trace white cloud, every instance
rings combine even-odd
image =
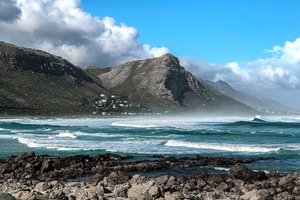
[[[250,78],[250,76],[248,70],[242,69],[240,67],[239,63],[235,62],[230,62],[232,63],[228,63],[225,67],[230,69],[235,75],[242,76],[240,77],[246,80],[249,80]]]
[[[298,38],[293,42],[287,41],[284,46],[280,49],[282,56],[281,58],[283,62],[287,62],[289,64],[296,66],[298,63],[298,67],[299,67],[300,59],[300,38]]]
[[[287,41],[284,46],[276,46],[271,50],[272,56],[271,58],[262,59],[240,63],[234,62],[229,63],[223,67],[218,67],[214,65],[205,65],[196,61],[191,60],[187,59],[182,59],[182,63],[189,69],[193,72],[197,74],[201,78],[207,79],[207,75],[202,76],[200,71],[208,71],[212,73],[209,78],[209,80],[216,80],[221,79],[229,82],[235,85],[240,88],[249,87],[250,85],[260,87],[263,89],[291,89],[300,88],[300,37],[293,42]]]
[[[233,62],[229,63],[224,66],[218,66],[210,64],[204,64],[198,61],[185,58],[181,59],[181,63],[200,78],[214,81],[223,80],[231,84],[235,88],[241,91],[259,96],[264,96],[273,97],[289,105],[300,107],[298,99],[300,98],[300,37],[294,41],[288,41],[282,46],[274,46],[273,49],[268,51],[271,53],[271,57],[252,61],[237,63],[239,62]],[[298,95],[293,98],[287,97],[286,93],[294,94],[298,92]],[[283,93],[286,95],[277,95]]]
[[[34,48],[38,48],[59,55],[68,59],[75,64],[83,66],[87,65],[106,66],[113,66],[122,62],[135,59],[140,59],[157,56],[167,53],[168,49],[164,47],[151,47],[147,44],[141,44],[138,42],[139,34],[136,29],[125,24],[117,25],[113,18],[107,17],[101,18],[95,17],[81,9],[81,0],[16,0],[16,8],[22,13],[13,19],[2,22],[0,17],[0,40],[11,42],[16,44]],[[6,2],[13,3],[13,0],[3,0]]]

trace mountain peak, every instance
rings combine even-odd
[[[161,56],[160,57],[174,58],[178,59],[177,58],[177,56],[176,58],[173,54],[169,53],[166,53]]]
[[[161,60],[168,63],[173,63],[177,65],[180,65],[179,60],[179,59],[170,53],[167,53],[163,55],[159,57],[158,56],[158,60]]]
[[[246,110],[249,111],[248,107],[238,102],[208,88],[204,85],[194,76],[180,65],[179,59],[172,54],[168,53],[156,58],[129,62],[119,66],[106,73],[104,73],[98,76],[106,88],[110,89],[115,94],[125,97],[130,101],[136,103],[146,106],[155,110],[160,110],[169,111],[180,110],[193,111],[197,110],[202,112],[217,110],[215,107],[227,109],[236,109],[242,112]]]

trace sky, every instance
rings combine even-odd
[[[252,60],[269,56],[264,50],[272,49],[274,45],[283,45],[286,41],[295,40],[300,35],[300,1],[296,0],[228,0],[190,0],[186,1],[180,0],[153,0],[149,1],[133,0],[101,0],[97,1],[89,0],[83,0],[83,9],[95,16],[111,16],[119,23],[123,22],[139,30],[141,43],[149,43],[155,46],[165,46],[169,48],[172,53],[178,56],[187,56],[223,65],[229,62],[236,61],[245,61]]]
[[[0,40],[22,46],[41,49],[63,57],[80,67],[91,66],[101,67],[114,66],[127,61],[156,57],[170,52],[179,58],[182,65],[199,78],[213,81],[224,80],[239,90],[263,98],[272,98],[286,105],[300,109],[300,55],[300,1],[296,0],[225,0],[191,0],[187,1],[179,0],[96,0],[0,0]]]

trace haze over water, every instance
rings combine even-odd
[[[270,170],[276,169],[282,172],[289,172],[300,171],[300,116],[286,116],[276,117],[263,117],[262,120],[255,120],[248,118],[203,118],[199,117],[187,118],[163,117],[141,117],[119,118],[58,118],[36,119],[0,119],[0,156],[2,158],[26,152],[34,151],[39,154],[46,153],[52,155],[99,154],[107,152],[131,154],[146,157],[154,154],[180,156],[193,156],[198,155],[203,156],[226,157],[249,158],[272,158],[249,164],[252,169]]]

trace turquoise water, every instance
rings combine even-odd
[[[250,118],[207,118],[195,117],[191,118],[151,117],[107,118],[80,118],[70,119],[66,118],[30,119],[0,119],[0,157],[4,158],[12,155],[34,151],[39,154],[63,155],[84,154],[112,153],[131,154],[144,157],[148,155],[158,154],[178,156],[191,156],[196,155],[205,156],[245,158],[272,158],[250,164],[250,167],[254,169],[267,170],[276,169],[282,172],[300,172],[300,117],[296,116],[282,116],[278,117],[262,117],[263,120],[258,120],[254,121]]]

